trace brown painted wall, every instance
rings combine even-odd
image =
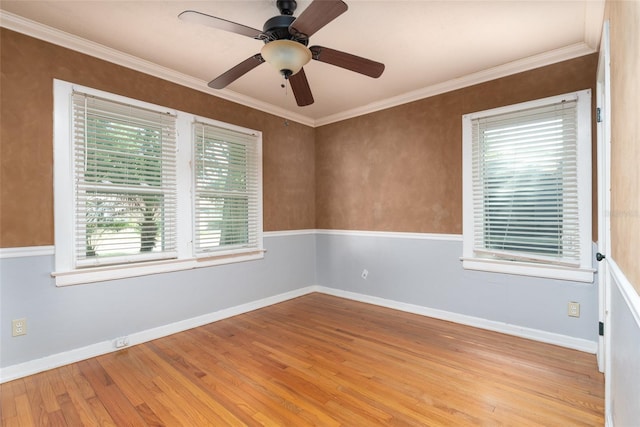
[[[264,231],[315,228],[314,169],[314,129],[291,121],[286,127],[283,119],[107,62],[44,42],[3,28],[0,34],[1,63],[0,102],[0,247],[11,247],[49,245],[54,244],[53,213],[53,101],[52,90],[54,78],[60,79],[211,118],[263,131]]]
[[[607,6],[607,14],[610,21],[611,53],[611,100],[612,104],[611,119],[612,128],[611,179],[611,228],[612,256],[633,286],[640,294],[640,1],[608,1]]]
[[[314,129],[292,122],[286,127],[283,119],[13,32],[2,28],[1,38],[0,125],[0,247],[53,245],[52,79],[56,78],[263,131],[264,171],[264,225],[266,231],[315,228],[443,233],[462,233],[461,115],[466,113],[587,88],[594,87],[597,55],[591,55],[436,96],[397,107]]]
[[[446,233],[458,234],[462,232],[462,114],[590,88],[595,99],[597,54],[586,56],[432,97],[367,115],[320,127],[316,131],[316,227],[322,229],[373,230],[380,231]],[[595,171],[594,167],[594,217],[593,236],[597,236],[595,185]]]

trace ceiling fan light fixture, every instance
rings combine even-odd
[[[274,40],[264,45],[261,51],[261,55],[265,61],[271,64],[287,78],[291,75],[293,75],[300,71],[300,69],[310,61],[312,57],[311,51],[301,43],[290,40]]]

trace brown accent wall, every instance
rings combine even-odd
[[[640,1],[607,1],[607,14],[610,21],[611,69],[611,122],[612,126],[611,157],[611,232],[612,256],[633,286],[640,294]]]
[[[462,233],[462,191],[461,116],[467,113],[553,95],[594,87],[597,55],[590,55],[451,92],[315,129],[274,116],[8,30],[1,30],[0,128],[0,247],[53,245],[52,80],[56,78],[263,131],[264,225],[266,231],[312,228],[442,233]],[[594,236],[597,235],[594,207]]]
[[[246,107],[67,49],[38,40],[3,28],[0,34],[1,66],[0,96],[0,247],[12,247],[50,245],[54,243],[53,215],[53,79],[55,78],[258,130],[263,131],[264,223],[265,231],[315,228],[314,129],[291,121],[286,126],[284,119]]]
[[[462,233],[462,115],[468,113],[584,89],[592,88],[594,100],[597,62],[597,53],[439,95],[371,114],[320,127],[316,131],[316,227],[322,229],[368,230],[406,232],[448,233],[457,234]],[[594,207],[593,236],[597,237],[595,177],[594,167]]]

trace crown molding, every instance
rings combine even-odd
[[[584,39],[585,43],[595,51],[599,50],[599,46],[602,35],[605,12],[605,0],[594,0],[590,1],[587,1],[585,5],[585,24]]]
[[[354,109],[328,116],[315,121],[315,126],[317,127],[352,118],[397,106],[466,87],[552,64],[594,53],[597,50],[581,42],[564,47],[494,67],[458,78],[426,87]]]
[[[220,98],[303,124],[312,127],[318,127],[386,109],[499,78],[582,56],[596,52],[599,39],[598,31],[590,32],[585,28],[585,42],[576,43],[568,46],[508,63],[475,73],[423,88],[318,119],[314,119],[252,98],[227,89],[214,91],[208,87],[206,82],[108,47],[70,34],[19,16],[5,11],[0,11],[0,26],[54,44],[166,80]],[[597,21],[604,12],[603,0],[598,0],[593,5],[589,1],[586,16],[590,23]],[[593,24],[586,27],[593,28]]]
[[[220,98],[312,127],[315,125],[314,120],[310,118],[229,90],[214,90],[207,87],[207,82],[122,52],[22,17],[5,11],[0,11],[0,26],[47,42],[147,74]]]

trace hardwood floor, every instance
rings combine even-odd
[[[559,426],[604,424],[603,376],[598,372],[594,355],[324,295],[313,294],[116,352],[3,384],[0,389],[2,426],[60,425],[185,426],[267,425],[272,426],[361,426],[388,425],[398,426],[527,425]]]

